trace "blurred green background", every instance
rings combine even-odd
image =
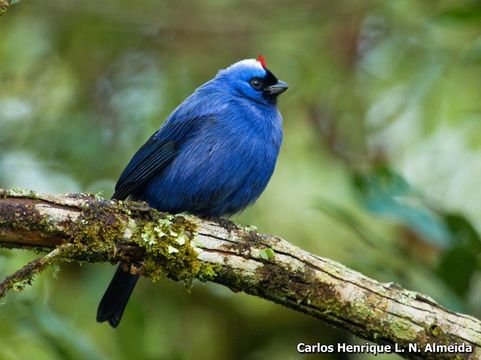
[[[429,295],[451,309],[481,316],[480,238],[481,220],[481,4],[477,1],[320,1],[313,0],[245,1],[225,0],[137,1],[113,0],[97,1],[47,0],[17,2],[0,21],[0,187],[28,188],[48,192],[92,192],[110,196],[118,175],[136,150],[186,96],[220,69],[238,60],[263,54],[274,73],[291,86],[279,102],[284,118],[285,139],[274,176],[260,201],[233,220],[281,236],[311,252],[337,260],[380,281],[394,282]],[[120,327],[116,331],[95,322],[96,306],[113,272],[113,265],[67,264],[44,273],[22,293],[10,293],[0,306],[0,359],[311,359],[373,359],[374,355],[328,355],[302,356],[296,353],[296,343],[362,342],[348,333],[327,327],[318,321],[271,303],[210,284],[195,284],[190,291],[168,280],[153,284],[143,279],[134,293]],[[0,275],[5,276],[34,256],[26,252],[0,251]],[[395,354],[376,359],[398,359]]]

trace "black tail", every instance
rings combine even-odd
[[[139,275],[134,275],[122,269],[122,265],[120,263],[108,287],[99,304],[97,312],[97,321],[100,322],[108,321],[113,328],[116,328],[119,324],[131,294],[139,278]]]

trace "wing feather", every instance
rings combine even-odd
[[[113,199],[124,200],[130,195],[134,194],[140,189],[156,175],[162,171],[175,158],[177,151],[184,142],[188,140],[193,133],[195,128],[214,116],[210,115],[208,116],[185,117],[182,119],[171,119],[142,146],[132,158],[129,163],[120,176],[115,188]]]

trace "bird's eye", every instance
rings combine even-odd
[[[253,88],[257,90],[260,90],[262,86],[262,82],[261,80],[257,78],[252,78],[254,79],[251,79],[250,83]]]

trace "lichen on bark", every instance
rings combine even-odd
[[[0,191],[0,247],[17,247],[62,249],[61,253],[28,265],[15,274],[7,285],[11,288],[21,286],[47,264],[63,260],[123,263],[133,272],[137,272],[155,281],[165,277],[181,281],[188,285],[195,279],[210,281],[278,303],[348,330],[361,337],[379,343],[396,343],[404,350],[409,343],[415,343],[421,348],[428,344],[468,343],[473,345],[475,352],[463,354],[436,354],[438,359],[477,359],[481,357],[481,322],[474,318],[447,310],[425,295],[403,289],[399,286],[380,283],[331,260],[308,253],[278,237],[258,233],[251,227],[239,226],[227,220],[200,219],[192,216],[160,213],[139,202],[105,200],[96,195],[74,194],[61,195],[39,194],[28,191]],[[422,354],[422,358],[434,358],[429,354]]]
[[[81,200],[78,204],[79,216],[65,218],[60,223],[52,222],[52,211],[39,211],[39,204],[54,208],[59,205],[50,202],[30,191],[8,190],[0,194],[4,199],[11,198],[11,208],[0,217],[0,226],[12,228],[17,232],[22,231],[27,235],[33,232],[49,237],[58,233],[61,227],[64,237],[63,241],[73,245],[64,251],[63,258],[89,262],[106,261],[113,263],[121,261],[130,265],[130,270],[138,273],[155,281],[167,277],[190,285],[194,278],[209,279],[215,275],[215,267],[197,260],[197,254],[191,242],[196,236],[196,224],[181,215],[174,216],[166,213],[162,213],[150,208],[144,203],[106,200],[94,195],[69,195]],[[28,199],[35,199],[39,200],[34,207]],[[137,217],[135,221],[131,220],[133,216]],[[137,251],[132,251],[133,246]]]

